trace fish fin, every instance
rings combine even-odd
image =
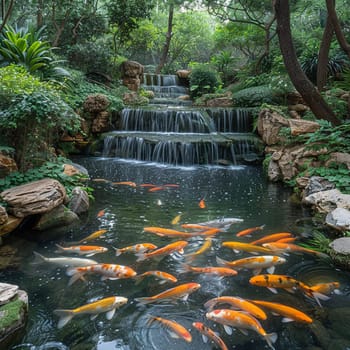
[[[292,288],[286,288],[284,289],[290,293],[294,294],[295,292],[296,291]]]
[[[64,251],[64,249],[61,245],[57,244],[55,244],[58,249],[59,250],[54,251],[57,253],[60,253]]]
[[[202,334],[202,339],[204,343],[207,343],[208,341],[208,337],[206,335]]]
[[[240,250],[236,249],[233,249],[234,253],[238,254],[239,252],[240,254]]]
[[[272,312],[272,315],[277,316],[281,315],[277,313],[275,313],[277,312]]]
[[[266,288],[269,289],[272,293],[277,294],[277,290],[274,288],[270,287]]]
[[[288,256],[291,255],[287,252],[282,252],[282,255]]]
[[[136,254],[135,254],[137,258],[136,262],[138,262],[142,261],[146,259],[146,254],[144,253],[138,253]]]
[[[191,267],[187,264],[183,263],[183,265],[182,263],[179,269],[178,272],[180,274],[186,273],[191,271]]]
[[[58,324],[57,326],[59,329],[63,327],[74,317],[74,312],[71,310],[61,309],[57,309],[53,311],[59,318]]]
[[[227,325],[223,325],[225,331],[228,335],[232,335],[233,331],[231,327]]]
[[[186,294],[180,299],[186,302],[188,300],[189,294]]]
[[[169,335],[173,338],[175,339],[179,339],[180,338],[179,335],[172,331],[168,330]]]
[[[313,292],[313,290],[311,293],[313,298],[314,298],[317,304],[321,307],[322,307],[321,302],[320,304],[320,300],[326,301],[330,299],[331,298],[323,294],[317,292]]]
[[[165,280],[160,280],[159,283],[161,285],[165,284],[167,281]]]
[[[256,268],[258,269],[254,269],[253,272],[254,275],[259,275],[261,273],[262,269],[260,268]]]
[[[115,247],[112,248],[114,248],[116,253],[114,254],[117,256],[121,255],[122,254],[121,249],[119,249]]]
[[[35,256],[35,258],[33,262],[31,263],[34,264],[39,264],[47,261],[49,259],[35,251],[33,251],[33,252]]]
[[[225,260],[217,256],[216,255],[216,260],[218,264],[222,266],[226,266],[228,262],[228,261]]]
[[[246,336],[248,335],[248,331],[245,329],[239,328],[240,332]]]
[[[96,254],[95,252],[91,253],[90,253],[86,255],[86,257],[90,257]]]
[[[107,320],[111,320],[113,317],[115,313],[116,309],[114,307],[113,309],[107,312],[106,314],[106,318]]]
[[[140,304],[146,304],[151,303],[155,300],[151,297],[142,297],[138,298],[133,299]]]
[[[93,320],[97,318],[98,314],[95,314],[90,316],[90,320]]]
[[[275,266],[272,266],[266,269],[266,270],[269,274],[273,274],[275,270]]]
[[[333,293],[337,295],[342,295],[342,292],[338,289],[334,289]]]
[[[86,273],[78,271],[77,268],[71,267],[66,270],[66,274],[71,277],[68,283],[68,286],[70,286],[78,280],[80,279],[85,280],[84,278],[84,274]]]
[[[294,322],[294,320],[290,318],[285,317],[281,319],[283,320],[282,321],[283,323]]]
[[[271,334],[266,334],[264,337],[269,346],[272,350],[275,350],[274,346],[272,344],[276,342],[278,337],[277,333],[269,333]]]
[[[204,305],[204,307],[208,309],[208,311],[211,311],[213,308],[215,304],[215,301],[211,300],[207,301]]]
[[[184,249],[181,249],[177,251],[178,253],[182,255],[183,253],[184,255]]]

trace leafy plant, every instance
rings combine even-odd
[[[331,239],[327,237],[322,233],[318,231],[314,231],[313,233],[312,231],[312,237],[307,240],[309,241],[302,243],[300,243],[300,246],[310,249],[329,254],[330,250],[329,243],[330,245]]]
[[[259,106],[264,103],[273,104],[274,100],[274,95],[271,89],[268,85],[263,85],[261,86],[256,86],[244,89],[234,93],[233,98],[235,106],[246,107],[250,107]]]
[[[193,97],[198,97],[202,95],[207,93],[211,93],[215,91],[219,84],[218,79],[215,72],[211,70],[207,67],[199,65],[193,69],[190,75],[190,95]]]

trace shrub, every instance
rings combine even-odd
[[[256,86],[244,89],[237,92],[233,96],[234,106],[245,107],[254,107],[259,106],[264,103],[272,104],[272,103],[276,102],[276,98],[272,90],[269,85],[263,85],[259,86]]]
[[[211,93],[215,91],[219,84],[217,76],[215,72],[204,66],[196,66],[192,71],[190,75],[190,93],[191,97],[198,97],[202,95],[207,93]]]

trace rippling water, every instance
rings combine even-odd
[[[182,229],[170,223],[177,214],[182,214],[180,223],[197,223],[220,218],[241,218],[244,222],[233,224],[228,231],[217,235],[213,240],[212,248],[196,259],[194,266],[216,266],[215,256],[230,260],[251,256],[246,253],[236,254],[220,245],[223,240],[236,240],[235,233],[245,228],[265,225],[264,231],[253,233],[256,238],[272,233],[288,231],[304,237],[310,227],[295,224],[299,219],[308,218],[311,213],[290,202],[288,189],[267,182],[260,168],[251,166],[241,167],[211,167],[177,168],[99,158],[79,158],[75,160],[87,168],[92,178],[106,179],[110,182],[90,182],[95,189],[95,198],[88,214],[81,217],[81,226],[71,229],[64,229],[59,238],[49,239],[49,233],[9,238],[8,243],[18,248],[22,264],[19,269],[0,273],[1,281],[17,284],[29,293],[30,307],[29,320],[25,335],[20,344],[14,345],[12,349],[29,350],[76,350],[85,349],[108,350],[144,350],[216,349],[212,342],[204,342],[199,332],[191,326],[193,321],[203,322],[219,333],[230,349],[247,350],[268,348],[266,342],[252,331],[247,337],[237,330],[231,335],[227,335],[222,326],[206,320],[203,304],[211,298],[222,295],[282,302],[300,309],[315,319],[313,326],[281,322],[282,318],[268,313],[268,320],[261,322],[267,332],[278,332],[275,350],[308,349],[350,349],[350,337],[340,333],[336,321],[339,310],[349,309],[350,277],[348,273],[334,268],[327,262],[316,260],[313,256],[292,254],[287,257],[287,263],[277,267],[276,273],[290,275],[308,284],[335,281],[341,282],[340,294],[333,294],[330,301],[323,302],[323,309],[299,293],[291,294],[283,290],[275,295],[268,290],[250,285],[251,271],[240,270],[237,276],[220,278],[204,274],[178,273],[183,258],[179,255],[167,256],[160,261],[152,259],[137,263],[133,254],[123,254],[116,258],[113,247],[123,247],[142,242],[149,242],[160,246],[170,243],[172,239],[159,237],[142,231],[144,226],[154,226]],[[154,295],[174,286],[170,283],[160,285],[153,277],[148,277],[138,284],[131,280],[113,280],[101,281],[97,276],[89,275],[86,282],[78,281],[69,287],[65,269],[45,264],[34,264],[34,250],[48,257],[57,257],[55,243],[67,245],[99,229],[108,229],[106,235],[92,242],[110,248],[107,253],[95,255],[91,258],[101,262],[129,265],[139,273],[155,269],[171,273],[178,277],[176,285],[188,282],[201,283],[201,288],[189,296],[186,302],[137,305],[134,298]],[[87,315],[76,316],[63,329],[57,329],[57,319],[52,310],[59,308],[74,308],[110,295],[117,295],[129,298],[129,302],[117,311],[112,320],[107,320],[103,313],[93,320]],[[157,323],[148,324],[149,314],[177,321],[188,329],[194,338],[191,343],[172,338],[168,332]],[[145,188],[110,184],[119,181],[132,181],[138,184],[178,184],[179,187],[151,193]],[[191,238],[185,252],[195,251],[202,243]],[[350,327],[349,314],[339,314],[346,326]],[[198,203],[201,198],[205,198],[206,208],[199,208]],[[97,218],[97,213],[104,208],[105,214]],[[327,332],[330,340],[321,341]],[[242,241],[249,242],[249,238],[242,237]]]

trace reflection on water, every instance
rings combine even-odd
[[[328,349],[331,343],[336,341],[346,348],[350,343],[350,338],[339,331],[334,311],[345,310],[340,323],[350,322],[348,315],[350,277],[348,273],[334,269],[328,262],[321,262],[312,256],[289,254],[286,264],[277,266],[275,274],[288,274],[308,284],[335,281],[341,282],[340,294],[333,294],[330,301],[323,302],[323,309],[300,293],[291,294],[281,289],[276,295],[264,288],[252,286],[247,282],[252,275],[251,270],[240,270],[237,276],[222,278],[206,274],[180,273],[180,265],[184,258],[179,255],[167,256],[161,260],[153,259],[137,262],[134,254],[126,253],[116,257],[114,247],[121,248],[138,243],[149,242],[161,247],[175,240],[142,231],[144,226],[157,226],[181,230],[180,223],[198,223],[221,218],[241,218],[243,222],[233,224],[229,230],[214,237],[212,247],[194,260],[193,266],[216,266],[216,255],[227,261],[252,256],[246,253],[235,253],[230,249],[221,247],[221,241],[237,240],[235,233],[246,228],[265,225],[264,230],[253,234],[255,239],[271,233],[290,231],[296,235],[304,235],[305,227],[295,224],[299,220],[309,216],[308,211],[290,203],[288,190],[278,185],[267,183],[259,167],[214,167],[176,168],[106,159],[78,158],[77,162],[85,166],[93,179],[104,179],[109,181],[91,181],[91,186],[95,188],[95,198],[88,214],[81,217],[81,226],[62,233],[59,239],[51,240],[40,234],[40,239],[11,237],[8,242],[19,249],[21,259],[21,269],[1,272],[1,281],[17,284],[29,293],[30,309],[28,326],[21,344],[15,345],[13,349],[39,350],[48,349],[144,350],[215,349],[213,342],[204,343],[200,333],[191,326],[194,321],[202,322],[218,332],[230,349],[268,349],[267,344],[260,336],[250,331],[248,337],[237,330],[229,337],[221,325],[206,321],[204,303],[213,297],[227,295],[281,302],[300,309],[315,319],[313,326],[282,322],[282,317],[269,314],[268,319],[262,323],[267,332],[277,332],[279,337],[275,345],[276,350],[305,349]],[[82,238],[99,229],[108,229],[107,233],[92,243],[109,248],[108,253],[98,254],[92,258],[100,262],[129,265],[139,273],[151,270],[161,270],[175,275],[179,280],[175,285],[170,282],[162,284],[152,277],[147,277],[137,284],[132,280],[112,280],[102,281],[97,275],[87,275],[86,282],[78,281],[69,287],[65,269],[48,263],[34,264],[33,250],[47,257],[57,257],[55,244],[67,245]],[[112,320],[107,320],[103,313],[91,321],[89,315],[76,316],[63,329],[57,330],[57,317],[52,313],[56,308],[72,309],[97,299],[117,295],[129,298],[128,304],[117,310]],[[201,283],[201,288],[189,296],[188,301],[167,302],[139,305],[135,302],[135,298],[155,295],[169,288],[188,282]],[[156,323],[149,324],[149,315],[158,316],[176,321],[188,329],[193,339],[191,343],[172,337],[168,330]],[[180,186],[152,192],[146,187],[112,184],[121,181],[131,181],[137,184],[176,184]],[[201,246],[202,241],[192,237],[184,253],[194,252]],[[179,225],[172,225],[171,221],[181,212],[181,219]],[[206,208],[202,209],[197,205],[201,198],[205,198]],[[334,339],[322,343],[322,336]],[[240,241],[249,242],[250,237],[241,237]],[[97,218],[97,213],[104,209],[104,215]],[[329,327],[335,327],[328,332]]]

